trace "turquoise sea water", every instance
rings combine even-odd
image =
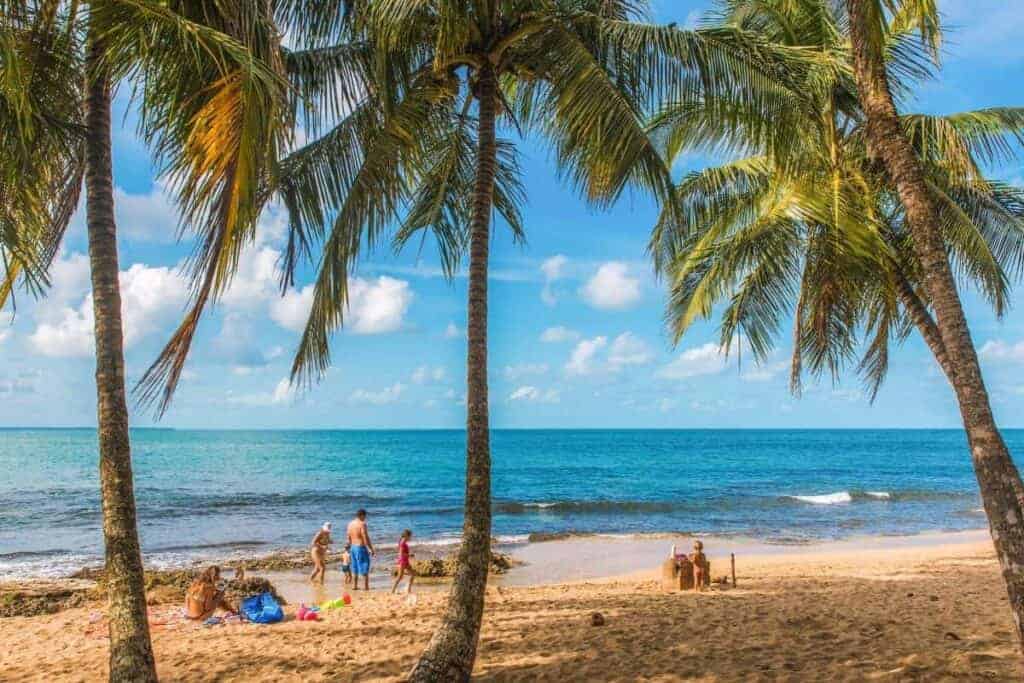
[[[492,438],[495,536],[509,542],[523,542],[529,534],[563,532],[627,534],[659,532],[685,532],[750,535],[776,542],[984,527],[984,521],[962,431],[898,430],[496,430]],[[455,543],[461,524],[464,437],[461,431],[207,431],[135,430],[132,435],[140,529],[146,561],[156,565],[305,546],[322,521],[344,524],[358,507],[369,509],[371,526],[381,543],[390,544],[402,528],[412,528],[419,542]],[[31,575],[62,575],[100,561],[102,552],[95,431],[84,430],[0,430],[0,579]],[[1024,429],[1005,432],[1012,452],[1024,454]]]

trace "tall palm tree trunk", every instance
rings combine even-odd
[[[495,132],[497,83],[493,67],[485,66],[479,73],[475,94],[479,101],[478,144],[471,230],[468,294],[466,473],[463,534],[454,581],[443,621],[410,674],[409,680],[417,683],[469,681],[474,665],[482,618],[490,558],[491,519],[489,424],[487,369],[487,298],[490,218],[492,211],[496,158]]]
[[[142,563],[137,530],[125,387],[119,270],[114,212],[111,149],[111,86],[109,76],[100,63],[103,47],[93,31],[88,54],[89,78],[86,97],[86,197],[88,238],[94,310],[98,428],[110,646],[110,681],[157,681],[148,623]]]
[[[1020,476],[994,420],[987,392],[940,231],[939,215],[928,190],[920,163],[902,129],[889,86],[880,44],[871,34],[878,0],[847,0],[855,75],[860,98],[867,118],[867,142],[872,155],[881,159],[894,182],[907,216],[916,254],[924,270],[926,287],[935,311],[936,324],[955,377],[953,381],[991,534],[1002,570],[1015,620],[1020,644],[1024,649],[1024,517],[1018,495]]]

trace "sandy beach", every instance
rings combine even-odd
[[[704,593],[665,593],[659,585],[657,564],[672,541],[666,538],[638,539],[585,538],[529,545],[520,554],[527,564],[492,582],[475,675],[481,680],[677,681],[796,680],[1021,680],[1021,667],[1004,590],[984,531],[869,538],[806,546],[768,546],[751,541],[707,539],[715,577],[724,572],[729,551],[738,554],[738,588]],[[356,595],[352,607],[328,613],[319,624],[290,620],[297,604],[288,606],[286,622],[271,626],[237,625],[198,627],[175,619],[173,606],[154,606],[153,640],[163,681],[284,680],[398,681],[408,669],[435,627],[445,596],[442,590],[424,588],[413,602],[380,591]],[[107,649],[99,605],[38,617],[0,619],[0,680],[101,680],[105,675]],[[592,612],[602,613],[606,625],[591,626]],[[623,557],[642,569],[623,574]],[[570,571],[586,574],[583,580],[567,580]],[[535,585],[546,576],[558,580]]]

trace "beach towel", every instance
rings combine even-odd
[[[357,576],[364,576],[369,574],[371,560],[369,551],[366,546],[356,545],[351,547],[350,551],[351,559],[351,565],[353,574]]]
[[[245,599],[241,606],[241,611],[248,621],[255,623],[266,624],[274,623],[282,621],[283,617],[283,611],[272,595],[268,591],[264,593]]]

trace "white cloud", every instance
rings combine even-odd
[[[376,280],[364,280],[360,278],[353,278],[349,284],[349,329],[358,334],[375,334],[396,331],[402,326],[404,316],[413,297],[408,282],[380,275]]]
[[[553,306],[558,302],[553,287],[553,283],[558,280],[563,278],[565,274],[565,268],[569,260],[565,255],[559,254],[546,259],[541,265],[540,269],[543,275],[544,281],[544,286],[541,293],[541,299],[546,305]]]
[[[449,322],[445,329],[444,334],[445,338],[451,339],[465,336],[465,331],[461,329],[453,322]]]
[[[1007,343],[1001,340],[989,340],[980,349],[979,354],[983,360],[1024,363],[1024,341],[1013,344]]]
[[[238,270],[230,286],[221,299],[222,303],[230,308],[252,311],[261,308],[268,301],[276,300],[278,293],[277,262],[281,253],[267,246],[253,246],[245,250],[240,257]]]
[[[675,359],[662,367],[656,372],[656,376],[665,379],[677,380],[706,375],[717,374],[725,369],[727,362],[727,358],[718,344],[708,342],[701,346],[685,350]]]
[[[616,371],[626,366],[637,365],[644,365],[651,362],[653,358],[653,353],[648,345],[640,338],[630,332],[624,332],[614,339],[609,350],[608,359],[611,371]]]
[[[345,329],[357,334],[378,334],[396,331],[400,329],[413,296],[408,282],[385,276],[380,276],[374,279],[351,278],[349,282],[349,303],[345,317]],[[270,317],[281,326],[292,331],[301,332],[305,327],[313,299],[313,285],[308,285],[300,290],[289,290],[283,297],[273,299],[270,304]]]
[[[14,313],[7,311],[0,311],[0,345],[11,336],[12,332],[11,328],[14,317]]]
[[[603,336],[599,336],[592,339],[583,340],[577,343],[572,352],[568,361],[565,366],[565,371],[571,375],[587,375],[594,371],[594,360],[599,351],[605,347],[607,343],[607,338]]]
[[[503,373],[506,378],[513,381],[526,376],[542,375],[548,372],[549,366],[540,362],[535,364],[525,363],[514,365],[505,365]]]
[[[188,296],[188,286],[184,278],[174,269],[163,267],[151,267],[137,263],[119,275],[122,303],[125,348],[129,348],[139,340],[173,322],[181,315]],[[94,342],[93,320],[94,314],[91,292],[77,307],[64,306],[56,316],[52,311],[42,314],[43,320],[29,338],[35,351],[44,355],[58,357],[78,357],[92,355]]]
[[[411,378],[414,383],[419,384],[426,384],[432,382],[440,382],[444,381],[446,374],[445,368],[439,366],[435,367],[425,366],[419,366],[412,374]]]
[[[625,310],[640,300],[641,296],[640,280],[630,275],[628,266],[621,262],[613,261],[602,264],[597,271],[580,289],[580,294],[587,303],[593,307],[604,310]]]
[[[520,386],[509,395],[509,401],[523,401],[547,403],[557,403],[560,399],[560,392],[554,389],[550,389],[543,391],[533,386]]]
[[[312,304],[314,285],[307,285],[300,290],[290,289],[281,297],[271,300],[269,307],[270,318],[280,326],[286,329],[296,332],[302,332],[307,322]]]
[[[173,201],[160,183],[155,183],[148,194],[130,194],[120,187],[116,188],[114,202],[118,232],[135,239],[159,242],[173,242],[177,235],[179,213],[176,208]]]
[[[576,331],[563,326],[556,326],[545,329],[540,336],[540,341],[547,343],[559,343],[563,342],[574,341],[580,337],[580,333]]]
[[[672,411],[676,407],[678,403],[678,399],[666,398],[661,398],[657,404],[657,408],[659,412],[663,413],[667,413]]]
[[[392,403],[398,400],[404,392],[406,388],[402,383],[396,383],[391,386],[378,391],[371,391],[363,389],[359,389],[353,392],[349,397],[349,401],[353,403],[368,403],[374,405],[382,405]]]
[[[772,362],[759,364],[755,364],[743,371],[740,377],[743,381],[758,382],[763,382],[770,381],[789,368],[789,364],[785,361]]]
[[[253,406],[270,406],[283,404],[292,402],[295,397],[295,390],[286,376],[280,380],[271,392],[260,392],[251,394],[237,395],[228,394],[227,401],[233,404]]]

